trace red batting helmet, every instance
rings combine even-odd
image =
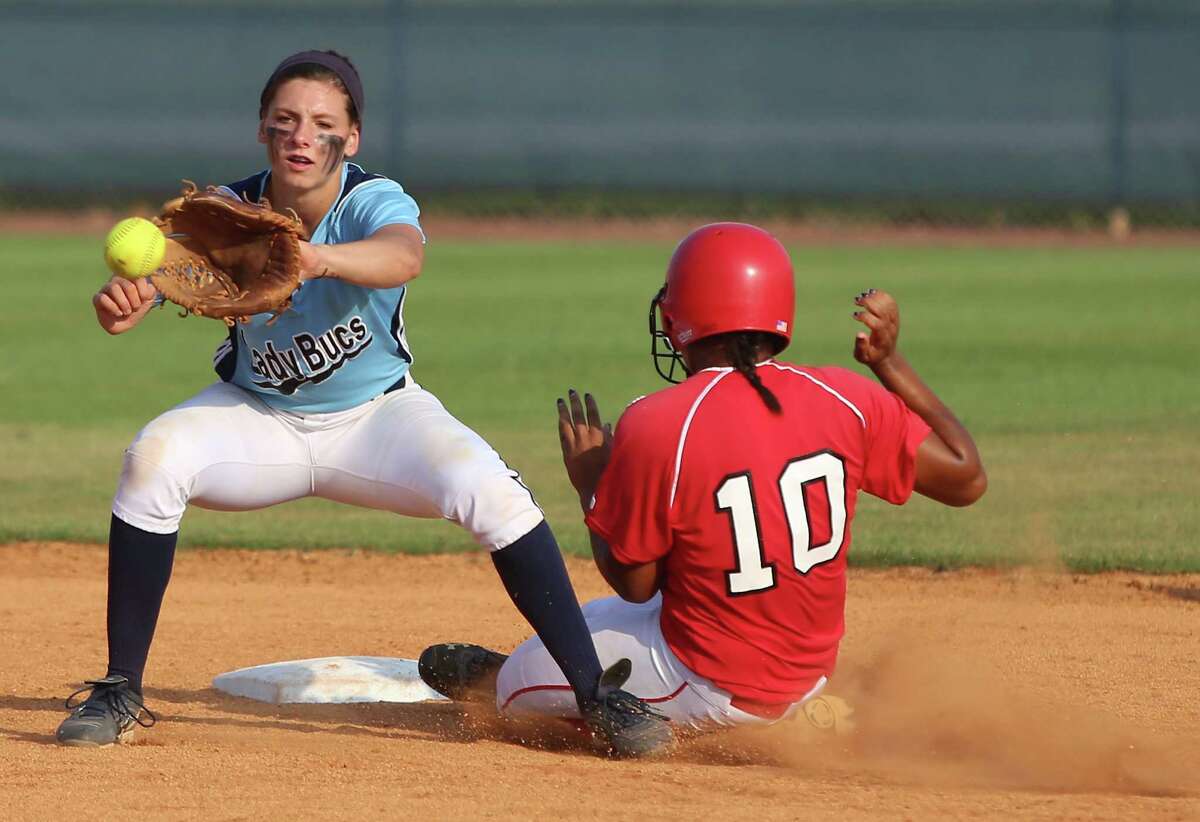
[[[710,336],[737,331],[759,331],[779,337],[778,352],[790,342],[794,314],[794,289],[793,270],[787,251],[771,234],[753,225],[727,222],[707,225],[693,231],[677,247],[668,266],[665,284],[650,305],[650,327],[654,362],[659,374],[674,383],[674,368],[682,363],[679,353],[685,346]],[[662,359],[672,360],[668,373],[663,372]],[[663,326],[661,331],[657,323],[657,311],[662,313]]]

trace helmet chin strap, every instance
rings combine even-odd
[[[651,337],[651,355],[657,373],[665,380],[671,383],[680,383],[690,375],[680,352],[675,349],[665,331],[659,328],[658,317],[661,302],[665,295],[666,289],[665,284],[652,299],[649,312],[649,329]],[[676,376],[677,369],[681,372],[680,376]]]

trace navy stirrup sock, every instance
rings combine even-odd
[[[157,534],[144,531],[124,522],[113,515],[110,523],[107,617],[109,654],[108,675],[125,675],[134,691],[142,692],[142,679],[162,600],[170,578],[178,533]]]
[[[593,698],[602,669],[588,628],[567,574],[563,558],[550,528],[545,521],[515,542],[491,554],[494,565],[510,597],[520,612],[534,629],[552,657],[562,670],[580,702]]]

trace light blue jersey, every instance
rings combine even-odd
[[[413,359],[404,334],[402,311],[407,288],[373,289],[330,278],[305,282],[293,295],[292,306],[268,325],[271,315],[262,313],[235,325],[215,353],[214,366],[220,378],[251,391],[275,408],[304,412],[330,412],[354,407],[386,391],[405,376]],[[370,174],[354,163],[343,164],[340,196],[312,233],[313,244],[347,243],[364,239],[388,224],[405,224],[420,229],[418,204],[396,182],[380,175]],[[226,192],[255,202],[263,196],[269,175],[269,170],[221,188]]]

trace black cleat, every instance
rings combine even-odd
[[[422,652],[418,661],[418,672],[421,679],[432,689],[452,700],[459,701],[486,701],[495,699],[495,684],[498,671],[508,657],[477,645],[462,643],[445,643],[430,646]]]
[[[155,715],[144,707],[141,695],[133,690],[124,676],[111,675],[99,680],[85,681],[85,687],[72,694],[66,701],[66,707],[73,712],[58,728],[56,737],[59,744],[82,747],[100,747],[126,741],[132,734],[136,726],[151,727],[156,721]],[[72,699],[90,690],[90,695],[81,702],[72,704]]]
[[[621,659],[604,671],[599,681],[595,697],[580,706],[583,718],[592,735],[594,743],[604,752],[613,757],[620,758],[648,757],[667,753],[671,748],[673,737],[669,722],[666,717],[639,698],[620,688],[628,679],[633,668],[629,659]]]

